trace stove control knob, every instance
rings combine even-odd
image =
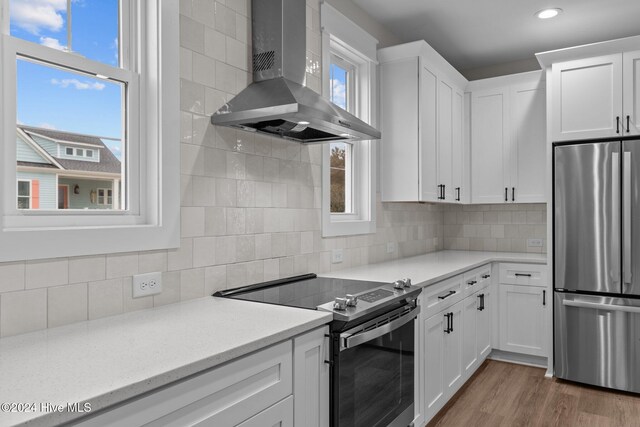
[[[403,280],[404,286],[406,288],[410,287],[412,283],[411,284],[411,279],[409,278],[407,278]]]
[[[342,311],[346,310],[347,306],[347,300],[348,299],[344,298],[336,297],[334,303],[333,308],[338,311]]]
[[[347,294],[346,297],[346,302],[347,306],[352,307],[356,307],[358,302],[358,297],[350,294]]]
[[[404,281],[402,280],[398,280],[394,282],[393,287],[400,290],[404,288]]]

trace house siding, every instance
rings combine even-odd
[[[39,195],[39,209],[56,209],[56,175],[51,173],[19,172],[17,172],[17,180],[38,180],[40,184]]]
[[[16,153],[17,161],[20,161],[36,163],[50,164],[50,162],[45,159],[26,143],[25,143],[23,139],[17,136],[16,141]]]
[[[42,138],[35,135],[31,135],[34,141],[36,142],[46,151],[52,156],[54,157],[58,157],[58,144],[48,139]]]

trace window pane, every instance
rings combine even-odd
[[[80,195],[70,194],[69,209],[97,209],[96,203],[91,203],[90,190],[98,187],[95,181],[100,181],[100,187],[104,188],[105,180],[119,182],[123,180],[125,144],[122,140],[124,111],[125,85],[118,82],[100,79],[67,70],[22,59],[17,60],[17,126],[22,130],[17,141],[17,163],[18,177],[25,179],[40,179],[39,209],[58,209],[56,201],[56,179],[64,171],[71,171],[81,177],[71,187],[78,184],[82,190]],[[99,151],[92,161],[86,159],[86,148],[71,149],[71,157],[65,145],[74,143],[83,145]],[[119,203],[115,203],[117,209],[127,209]]]
[[[330,98],[331,102],[344,109],[347,110],[348,102],[348,71],[333,63],[330,66]]]
[[[86,157],[90,157],[89,158],[93,157],[93,151],[91,150],[86,150]]]
[[[72,51],[87,58],[114,66],[119,66],[119,0],[84,0],[71,2],[72,15]]]
[[[350,160],[351,145],[346,143],[330,143],[330,211],[333,213],[351,213],[351,200],[349,199],[351,194],[351,184],[350,180],[351,172],[351,164]]]
[[[10,32],[12,36],[60,50],[71,51],[87,58],[114,66],[120,66],[119,52],[119,0],[71,0],[71,15],[67,12],[67,0],[10,0]],[[68,29],[71,29],[71,43],[68,42]]]
[[[66,0],[10,0],[10,35],[22,39],[40,44],[60,50],[67,50],[67,4]]]
[[[28,181],[19,181],[18,184],[18,195],[21,196],[30,196],[30,182]]]
[[[73,149],[71,148],[66,148],[66,154],[69,155],[73,155]]]

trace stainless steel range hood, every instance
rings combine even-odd
[[[252,0],[253,82],[212,116],[211,121],[214,125],[230,126],[249,131],[255,131],[305,143],[314,143],[341,140],[372,140],[381,138],[380,132],[355,116],[333,104],[315,92],[304,86],[306,67],[306,2],[302,0]]]

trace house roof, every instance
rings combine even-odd
[[[88,144],[93,146],[100,150],[100,162],[77,160],[62,158],[52,155],[64,170],[74,171],[112,173],[117,174],[121,173],[121,163],[104,143],[100,137],[95,136],[54,130],[21,125],[17,126],[28,135],[33,143],[38,144],[37,140],[33,138],[34,135],[48,138],[61,143],[72,143]]]

